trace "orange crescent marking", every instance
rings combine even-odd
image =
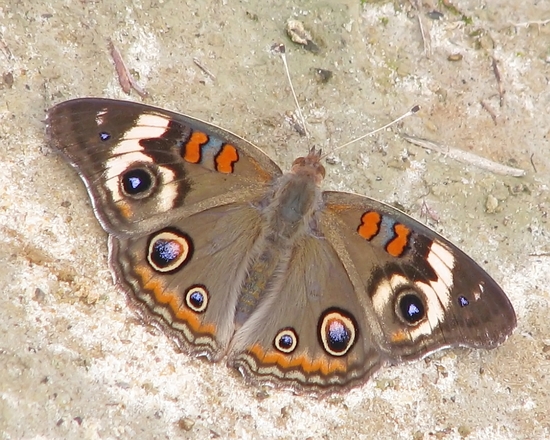
[[[379,233],[380,229],[381,216],[379,213],[372,211],[363,214],[361,218],[361,224],[358,228],[359,235],[367,240],[371,240]]]
[[[217,171],[223,173],[228,174],[233,173],[234,169],[234,165],[239,159],[237,149],[233,145],[229,144],[224,144],[221,150],[216,157],[215,162]]]
[[[313,360],[306,355],[288,358],[288,356],[272,351],[264,351],[259,344],[255,344],[248,350],[258,361],[262,363],[280,366],[283,369],[288,369],[298,367],[304,372],[309,374],[319,372],[326,377],[330,374],[339,372],[344,373],[346,372],[346,364],[341,360],[331,360],[323,359]]]
[[[391,342],[398,343],[407,342],[405,341],[410,341],[410,335],[409,333],[402,330],[398,330],[393,333],[390,335]]]
[[[183,159],[190,163],[196,164],[200,162],[201,158],[201,147],[208,142],[209,138],[204,132],[194,131],[187,142],[184,147],[185,147]]]
[[[116,204],[122,216],[126,219],[130,219],[133,213],[132,209],[128,203],[122,200],[118,201]]]
[[[172,291],[166,290],[163,281],[152,279],[152,271],[142,265],[135,267],[135,271],[141,279],[143,287],[153,293],[156,302],[162,305],[167,304],[175,315],[177,319],[186,323],[195,333],[215,335],[217,327],[213,324],[202,324],[196,313],[180,305],[180,296]]]
[[[394,228],[395,234],[396,232],[396,237],[387,244],[386,249],[389,254],[395,257],[398,257],[402,255],[408,243],[408,239],[410,234],[410,230],[405,225],[401,224],[396,224]]]

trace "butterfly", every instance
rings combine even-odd
[[[516,327],[516,314],[506,294],[480,266],[445,238],[394,207],[358,194],[321,190],[325,171],[319,150],[313,149],[295,160],[286,174],[260,149],[232,133],[189,116],[134,102],[84,97],[60,103],[48,111],[47,128],[50,144],[74,167],[86,185],[96,217],[109,236],[109,262],[118,286],[125,292],[130,307],[146,322],[163,330],[182,351],[214,361],[224,360],[252,382],[269,384],[302,392],[333,392],[365,382],[381,367],[420,359],[440,349],[458,346],[489,349],[503,343]]]

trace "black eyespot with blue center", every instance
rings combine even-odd
[[[110,133],[106,132],[100,132],[99,135],[100,140],[103,142],[109,140],[111,137]]]
[[[466,297],[462,296],[459,296],[458,299],[458,303],[461,307],[465,307],[469,305],[470,302],[469,301]]]
[[[158,232],[152,235],[149,241],[147,255],[147,260],[153,270],[163,273],[168,273],[176,271],[180,269],[191,259],[193,252],[193,244],[191,238],[185,234],[175,229],[170,228]]]
[[[298,345],[298,336],[296,332],[293,328],[289,327],[283,329],[278,332],[274,340],[274,347],[279,351],[287,354],[291,353],[295,350]]]
[[[127,195],[133,197],[142,196],[148,194],[153,185],[154,179],[152,175],[147,169],[137,168],[125,172],[121,177],[121,181],[123,192]]]
[[[341,309],[335,308],[326,309],[319,319],[318,332],[318,336],[321,344],[327,353],[333,356],[344,356],[353,346],[357,339],[357,334],[359,329],[356,321],[352,314]]]
[[[188,308],[198,313],[204,312],[207,308],[209,299],[209,294],[207,288],[203,285],[193,285],[187,289],[185,297],[185,301]]]
[[[398,300],[398,307],[402,318],[407,324],[414,325],[425,318],[426,314],[425,306],[421,298],[415,293],[407,293],[400,296]]]

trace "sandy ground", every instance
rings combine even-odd
[[[550,437],[550,320],[549,133],[550,22],[550,2],[454,0],[452,8],[424,2],[420,14],[407,2],[268,2],[139,0],[131,4],[121,1],[5,1],[0,4],[0,283],[0,437],[4,439],[37,438],[101,439],[114,438],[310,438],[497,439]],[[451,239],[486,268],[506,290],[518,313],[518,329],[504,345],[493,351],[449,350],[422,361],[383,370],[369,383],[345,393],[319,399],[251,386],[222,364],[214,365],[177,353],[165,336],[139,322],[113,285],[107,263],[106,235],[96,221],[81,179],[45,144],[43,120],[47,107],[78,96],[99,96],[141,100],[135,93],[128,97],[120,88],[107,47],[108,38],[117,44],[133,73],[150,94],[146,102],[190,114],[234,131],[260,146],[284,168],[314,144],[328,150],[384,124],[418,103],[423,110],[396,127],[339,152],[327,167],[327,188],[358,192],[398,205]],[[525,177],[518,178],[476,168],[405,142],[399,133],[423,137],[525,170]],[[269,52],[271,44],[286,41],[290,68],[312,135],[310,139],[300,137],[287,120],[294,107],[280,59]],[[283,28],[289,18],[302,20],[321,49],[316,55],[288,41]],[[315,79],[314,68],[330,69],[334,76],[325,84]],[[195,57],[216,76],[210,78],[194,62]],[[421,38],[419,15],[424,28],[428,51]],[[500,83],[491,63],[498,65]]]

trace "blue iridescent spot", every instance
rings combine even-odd
[[[342,321],[338,320],[331,320],[328,326],[327,341],[331,349],[336,352],[341,352],[345,350],[348,346],[351,339],[351,335],[349,329],[344,325]]]
[[[151,258],[158,267],[164,267],[169,266],[172,262],[176,260],[180,257],[182,250],[181,245],[176,241],[172,240],[158,239],[154,244],[152,249]]]
[[[111,135],[109,133],[105,132],[100,132],[99,135],[101,141],[106,141],[110,139],[111,137]]]
[[[459,296],[458,299],[459,304],[461,307],[465,307],[469,305],[469,302],[467,298],[463,296]]]
[[[178,243],[173,241],[158,240],[154,245],[155,251],[159,257],[168,262],[170,262],[178,258],[181,249]]]
[[[399,307],[403,318],[407,323],[411,324],[415,324],[421,320],[425,317],[425,307],[421,299],[415,294],[406,294],[401,297],[399,301]]]
[[[189,299],[193,306],[197,308],[201,308],[204,302],[204,298],[203,293],[197,290],[195,290],[189,295]]]
[[[153,185],[153,180],[152,176],[149,172],[144,169],[138,169],[140,168],[128,171],[121,177],[122,181],[122,186],[125,193],[130,196],[139,196],[146,192],[150,190]]]
[[[279,346],[284,349],[288,349],[292,347],[294,342],[294,340],[291,335],[287,334],[285,334],[281,336],[279,340]]]
[[[420,311],[418,307],[414,304],[411,304],[408,306],[407,315],[411,317],[415,317],[416,315],[420,314]]]
[[[141,179],[138,177],[129,177],[128,180],[128,182],[132,189],[134,189],[138,188],[141,183]]]

